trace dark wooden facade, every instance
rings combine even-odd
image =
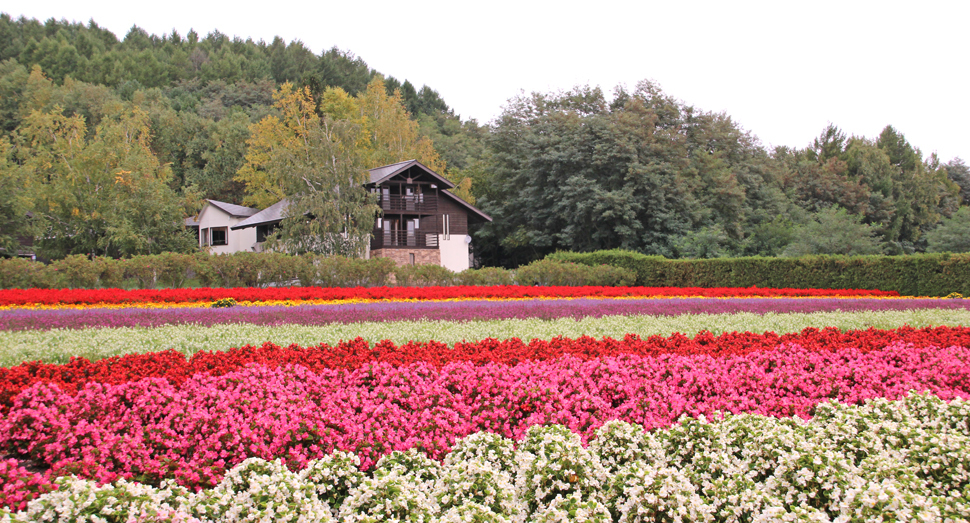
[[[451,182],[416,162],[412,161],[372,170],[372,181],[367,187],[377,195],[382,214],[376,222],[371,241],[371,251],[391,248],[414,249],[439,249],[439,237],[446,239],[451,235],[468,235],[469,213],[476,215],[472,219],[490,221],[489,217],[445,190],[454,187]],[[401,166],[397,171],[393,170],[394,166]]]

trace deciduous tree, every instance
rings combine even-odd
[[[86,254],[120,256],[191,250],[194,244],[184,229],[184,215],[177,197],[168,184],[171,173],[168,167],[160,163],[150,150],[149,116],[135,105],[115,102],[106,107],[105,115],[96,129],[90,129],[80,115],[64,116],[59,106],[50,112],[32,111],[26,118],[18,137],[16,158],[23,171],[27,190],[33,197],[32,209],[37,233],[35,240],[38,251],[49,257],[57,258],[72,254]]]
[[[363,130],[357,122],[318,116],[309,88],[296,88],[291,84],[284,84],[275,97],[279,116],[269,116],[252,126],[245,163],[236,178],[246,184],[249,195],[247,203],[260,207],[267,207],[282,200],[287,200],[279,233],[272,243],[275,248],[295,253],[317,252],[327,254],[362,255],[377,213],[376,197],[362,187],[368,180],[360,143]]]

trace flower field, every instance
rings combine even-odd
[[[384,289],[202,289],[155,291],[0,290],[0,521],[336,521],[519,522],[530,521],[970,521],[970,391],[970,301],[910,298],[872,291],[563,287],[388,288]],[[231,298],[237,305],[218,309],[210,305]]]

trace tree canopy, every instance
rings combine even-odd
[[[864,230],[882,253],[897,254],[946,249],[945,232],[955,230],[970,198],[970,170],[959,157],[945,163],[913,146],[898,128],[888,126],[875,137],[854,136],[831,124],[803,148],[766,148],[727,114],[707,112],[672,97],[651,81],[607,93],[598,87],[581,86],[559,93],[533,93],[512,99],[497,120],[487,125],[459,117],[432,88],[380,75],[352,52],[332,49],[316,54],[299,41],[233,39],[220,32],[153,35],[135,26],[120,38],[93,22],[39,21],[0,15],[0,250],[10,254],[22,238],[33,239],[38,251],[54,258],[72,253],[126,255],[188,248],[179,225],[208,199],[265,207],[290,197],[294,216],[320,216],[321,220],[292,220],[291,237],[368,227],[366,213],[346,213],[348,201],[373,211],[367,198],[345,200],[333,213],[322,205],[341,183],[351,193],[349,181],[369,168],[414,157],[459,185],[452,192],[491,215],[494,222],[473,228],[475,255],[486,265],[517,266],[559,249],[582,251],[619,248],[672,257],[766,255],[821,250],[846,252],[849,247],[805,247],[801,236],[832,221]]]

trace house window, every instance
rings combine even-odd
[[[202,228],[200,232],[201,244],[201,246],[208,246],[209,244],[209,229],[207,228]]]
[[[228,245],[227,236],[227,227],[220,227],[216,228],[210,228],[211,238],[211,246]]]
[[[256,242],[259,243],[265,242],[267,237],[271,235],[277,230],[278,224],[274,224],[258,225],[256,228]]]
[[[409,253],[409,261],[410,265],[415,265],[415,254],[413,253]]]
[[[446,214],[443,214],[443,240],[450,240],[450,215]]]

